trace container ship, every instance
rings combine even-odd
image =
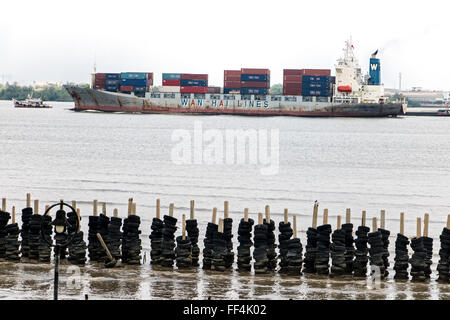
[[[369,74],[363,76],[354,52],[354,47],[350,38],[345,44],[343,57],[337,60],[335,67],[335,76],[331,76],[331,69],[283,69],[283,91],[282,95],[270,94],[270,69],[243,68],[239,70],[224,70],[224,88],[208,86],[208,74],[162,73],[162,87],[153,87],[153,73],[145,72],[93,73],[91,87],[65,86],[75,103],[75,111],[95,110],[109,112],[156,113],[199,114],[220,115],[297,116],[352,117],[378,117],[404,115],[407,108],[405,100],[391,101],[384,95],[384,88],[381,82],[381,65],[376,52],[370,57]]]

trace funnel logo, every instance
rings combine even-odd
[[[376,71],[378,67],[378,64],[371,64],[370,67],[371,65],[371,70],[374,71]]]

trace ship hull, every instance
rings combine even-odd
[[[263,101],[226,101],[225,103],[221,100],[212,102],[208,100],[204,101],[199,99],[157,99],[141,98],[131,95],[71,86],[65,88],[73,98],[75,105],[74,111],[83,111],[92,110],[108,112],[145,113],[168,114],[217,115],[270,116],[332,117],[381,117],[403,115],[406,111],[406,105],[399,103],[380,104],[370,103],[339,104],[329,103],[295,103],[288,105]]]

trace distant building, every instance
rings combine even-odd
[[[63,83],[61,82],[51,81],[47,81],[41,82],[33,81],[33,87],[38,88],[43,88],[51,86],[62,87],[63,85]]]

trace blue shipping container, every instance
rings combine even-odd
[[[107,73],[106,76],[107,81],[108,79],[113,80],[119,80],[121,78],[121,74],[119,73]]]
[[[331,88],[331,84],[330,83],[316,82],[303,82],[302,85],[302,90],[328,90]]]
[[[121,79],[121,85],[126,86],[147,86],[147,80],[137,79]]]
[[[147,88],[146,86],[135,86],[134,88],[134,92],[145,92]]]
[[[119,87],[117,86],[106,86],[106,91],[110,91],[117,92],[119,89]]]
[[[129,80],[136,79],[143,80],[147,80],[147,73],[136,73],[124,72],[122,73],[121,74],[121,78],[122,80],[126,79]]]
[[[310,82],[314,81],[325,82],[329,82],[331,81],[331,77],[329,76],[313,76],[303,75],[302,78],[302,82]]]
[[[165,80],[180,80],[181,78],[181,74],[179,73],[163,73],[162,75],[162,79]]]
[[[266,81],[270,81],[270,76],[263,74],[241,74],[241,81],[260,81],[258,82]]]
[[[109,85],[113,86],[117,86],[120,85],[120,80],[115,80],[107,79],[105,83],[107,87]]]
[[[315,96],[326,97],[331,96],[331,91],[329,90],[302,90],[302,95],[305,96]]]
[[[268,89],[266,88],[241,88],[241,94],[249,94],[266,95],[268,93]]]
[[[206,80],[181,80],[180,82],[180,86],[197,86],[204,87],[208,86],[208,81]]]
[[[241,88],[224,88],[223,91],[224,89],[224,94],[229,94],[231,92],[240,92],[241,90]]]

